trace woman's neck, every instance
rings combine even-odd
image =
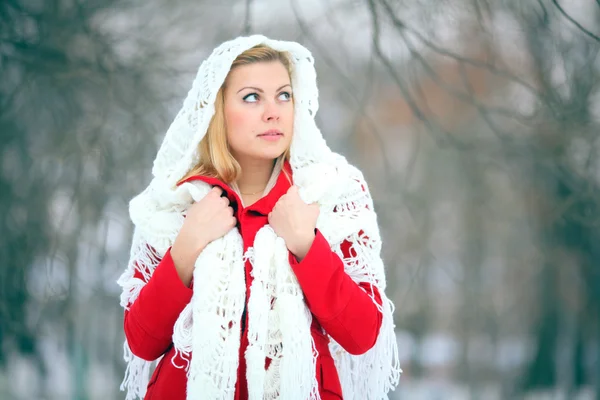
[[[275,162],[271,160],[246,160],[242,161],[238,160],[242,171],[241,175],[237,181],[237,186],[242,194],[255,194],[262,193],[266,187],[273,171]]]

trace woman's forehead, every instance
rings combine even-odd
[[[265,90],[275,90],[286,84],[291,84],[289,73],[284,65],[278,61],[272,62],[262,62],[244,65],[232,69],[227,79],[228,86],[234,89],[238,89],[244,86],[248,86],[258,88]]]

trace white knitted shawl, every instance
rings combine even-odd
[[[205,134],[214,111],[214,102],[235,58],[246,50],[261,43],[289,54],[293,67],[292,78],[295,106],[295,118],[290,160],[295,185],[299,187],[301,198],[308,203],[316,202],[321,206],[317,227],[343,261],[346,273],[356,282],[373,284],[381,293],[383,321],[376,344],[364,355],[351,355],[331,338],[330,349],[340,377],[344,398],[350,400],[383,399],[397,385],[400,373],[393,319],[393,304],[385,295],[386,282],[380,253],[381,241],[372,199],[361,172],[328,148],[314,120],[318,107],[318,94],[313,57],[307,49],[297,43],[271,40],[263,36],[238,37],[221,45],[201,65],[183,106],[168,130],[153,165],[153,179],[147,188],[130,201],[130,216],[135,226],[128,267],[118,281],[122,288],[121,305],[126,308],[133,303],[181,228],[187,207],[208,193],[210,186],[198,181],[175,185],[199,160],[198,145]],[[209,244],[198,257],[193,275],[194,289],[192,299],[179,316],[174,328],[173,341],[176,352],[185,359],[188,379],[187,399],[233,399],[239,360],[240,326],[245,300],[244,262],[250,259],[254,279],[248,304],[248,330],[249,346],[245,354],[249,399],[319,399],[315,370],[317,354],[310,331],[312,316],[304,300],[303,293],[289,264],[286,244],[267,224],[257,234],[253,246],[244,255],[242,239],[236,228]],[[127,400],[145,396],[152,364],[133,355],[126,341],[124,348],[127,370],[121,389],[127,391]],[[342,254],[341,243],[350,241],[352,255]],[[133,277],[136,269],[143,275],[144,280]],[[265,357],[273,360],[265,371]]]

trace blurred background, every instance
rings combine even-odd
[[[147,185],[153,158],[203,59],[221,42],[243,34],[260,33],[279,39],[299,41],[314,53],[318,73],[321,108],[316,118],[329,144],[364,171],[374,198],[383,236],[389,295],[396,304],[395,317],[403,377],[389,399],[600,399],[600,142],[600,0],[246,0],[195,1],[127,0],[3,0],[0,9],[0,399],[123,399],[119,386],[124,372],[122,317],[116,280],[126,266],[132,230],[127,202]]]

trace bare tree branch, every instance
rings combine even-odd
[[[482,118],[487,124],[488,126],[497,137],[502,140],[510,140],[510,136],[507,132],[501,131],[491,119],[488,110],[478,102],[474,102],[473,104]],[[459,63],[459,70],[464,84],[471,95],[471,98],[475,96],[473,88],[470,82],[466,72],[464,63]]]
[[[444,82],[438,75],[423,56],[410,42],[404,31],[400,30],[400,34],[409,51],[414,58],[419,61],[424,68],[424,70],[436,84],[443,88],[444,90],[458,99],[479,109],[485,107],[488,113],[490,112],[524,121],[528,120],[514,111],[503,107],[494,107],[480,103],[473,94],[473,92],[467,94],[456,89],[451,85]],[[463,64],[462,60],[460,63]]]
[[[568,20],[573,24],[585,34],[591,38],[595,40],[600,42],[600,36],[597,35],[591,32],[584,27],[577,21],[568,14],[560,5],[557,0],[551,0],[554,5],[564,17]],[[596,1],[600,3],[600,0]]]
[[[423,66],[425,71],[436,83],[450,94],[467,103],[472,105],[478,109],[483,118],[497,136],[504,141],[504,148],[507,149],[514,147],[512,140],[507,132],[501,132],[499,128],[495,125],[488,115],[489,112],[494,112],[500,115],[508,116],[520,120],[524,119],[514,111],[507,109],[490,107],[482,104],[476,100],[472,94],[470,95],[458,91],[449,85],[443,82],[420,53],[414,47],[407,38],[405,32],[406,25],[396,18],[391,7],[384,0],[380,0],[386,10],[386,15],[391,16],[395,25],[399,25],[399,32],[410,52]],[[382,52],[379,44],[380,24],[374,0],[368,0],[369,8],[372,17],[373,35],[373,44],[377,57],[382,63],[400,90],[405,100],[417,118],[425,124],[434,135],[437,130],[444,133],[443,140],[451,140],[455,146],[463,148],[470,148],[474,146],[473,142],[468,143],[459,141],[457,138],[438,124],[426,117],[424,112],[416,103],[412,97],[406,85],[398,75],[389,61]],[[459,62],[466,58],[460,57]]]
[[[387,156],[385,150],[385,143],[375,123],[365,110],[363,106],[367,98],[367,95],[361,99],[356,99],[356,94],[359,90],[354,90],[355,86],[354,82],[345,76],[345,75],[333,59],[328,55],[329,53],[321,48],[319,42],[313,35],[299,13],[296,0],[291,1],[294,16],[302,33],[312,41],[318,50],[322,60],[331,68],[336,71],[337,76],[342,79],[344,83],[344,87],[350,98],[354,99],[358,105],[358,111],[366,123],[368,123],[374,138],[375,138],[381,150],[382,157],[385,167],[383,173],[386,174],[386,180],[392,181],[392,177],[388,175],[392,170],[390,161]]]
[[[431,134],[435,135],[438,131],[444,133],[443,137],[437,134],[436,139],[446,141],[450,140],[455,141],[450,134],[437,124],[430,120],[416,103],[412,97],[406,84],[398,75],[390,62],[383,53],[380,46],[380,37],[379,18],[374,0],[367,0],[367,2],[371,17],[373,33],[372,43],[374,51],[377,57],[382,63],[390,76],[394,81],[401,92],[406,102],[416,118],[429,128]]]
[[[437,45],[417,31],[398,18],[389,4],[384,0],[380,0],[387,13],[386,14],[391,18],[394,25],[400,30],[404,30],[408,31],[416,37],[427,47],[436,53],[479,68],[483,68],[494,74],[511,80],[521,85],[526,88],[534,94],[539,97],[539,92],[534,86],[508,71],[499,69],[494,65],[467,57],[461,55],[441,47]]]

